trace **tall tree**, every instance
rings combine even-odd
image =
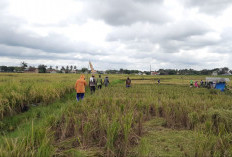
[[[27,63],[23,61],[22,63],[21,61],[21,70],[24,71],[28,65]]]
[[[8,67],[6,66],[0,66],[0,71],[3,72],[7,72]]]
[[[38,67],[39,73],[46,73],[46,67],[48,66],[44,65],[39,65]]]
[[[69,66],[67,64],[66,68],[65,73],[69,73]]]
[[[83,68],[81,69],[82,73],[84,73],[88,71],[88,69],[87,68]]]

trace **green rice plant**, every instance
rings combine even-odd
[[[136,156],[147,157],[148,157],[150,153],[150,150],[149,145],[147,139],[143,138],[142,138],[140,142],[140,144],[138,150],[138,155]]]
[[[114,143],[115,145],[116,140],[118,137],[120,128],[120,124],[117,118],[116,117],[114,118],[113,119],[111,123],[108,123],[108,126],[106,131],[107,137],[106,147],[107,151],[107,155],[106,155],[107,157],[114,156],[115,156],[114,151],[115,153],[114,147]]]
[[[37,157],[44,156],[49,156],[54,153],[54,150],[52,144],[51,146],[50,138],[47,136],[51,135],[49,132],[49,130],[45,130],[44,128],[34,128],[33,121],[31,131],[26,137],[22,138],[10,138],[4,137],[3,140],[4,145],[0,145],[0,156],[39,156]]]
[[[4,84],[5,94],[0,87],[0,111],[3,120],[0,125],[1,129],[1,134],[5,134],[5,142],[0,141],[0,155],[16,156],[21,153],[28,156],[70,156],[81,155],[83,149],[86,150],[96,147],[100,150],[102,156],[131,156],[131,149],[140,142],[142,146],[137,156],[149,156],[150,148],[145,148],[147,141],[139,141],[139,136],[143,136],[147,133],[143,126],[145,121],[149,121],[155,117],[162,117],[164,123],[156,129],[166,129],[170,128],[177,132],[181,130],[192,130],[200,135],[196,140],[194,148],[195,156],[228,156],[231,152],[231,134],[232,128],[231,115],[231,95],[226,93],[216,92],[201,88],[189,88],[188,84],[191,77],[201,80],[202,76],[169,76],[159,76],[164,81],[159,86],[154,83],[152,84],[141,83],[137,80],[154,81],[158,76],[131,76],[131,78],[136,79],[137,84],[133,84],[133,79],[131,88],[125,88],[124,81],[125,75],[118,75],[112,76],[112,81],[121,79],[121,81],[115,81],[112,86],[98,90],[92,96],[88,95],[89,89],[86,89],[87,94],[84,100],[77,103],[75,99],[75,91],[73,88],[78,75],[62,75],[64,74],[52,75],[48,74],[42,75],[12,75],[15,77],[8,80],[4,78],[0,84]],[[17,115],[21,109],[21,105],[29,105],[32,103],[36,103],[40,105],[21,115]],[[20,133],[17,141],[13,133],[23,129],[25,133],[30,130],[29,134]],[[61,99],[60,104],[50,108],[52,101]],[[71,92],[65,100],[61,98]],[[184,151],[183,144],[179,148]],[[25,152],[20,151],[18,148],[26,150]],[[167,148],[164,148],[165,151],[171,151]],[[29,124],[33,119],[33,124]],[[40,123],[42,118],[44,122]]]
[[[124,151],[123,155],[126,156],[127,149],[129,141],[129,137],[132,127],[133,117],[133,113],[129,113],[125,115],[122,117],[122,120],[123,131],[124,139],[124,148],[123,152]]]
[[[197,124],[199,121],[199,116],[198,118],[199,114],[195,112],[192,112],[188,114],[188,116],[190,123],[190,129],[194,129]]]

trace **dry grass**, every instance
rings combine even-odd
[[[125,88],[125,75],[117,75],[112,79],[118,79],[109,87],[98,91],[93,95],[87,95],[83,101],[77,103],[75,99],[75,94],[73,91],[73,97],[61,102],[60,106],[66,106],[56,110],[60,112],[50,115],[48,111],[43,120],[44,122],[37,126],[30,125],[31,133],[20,137],[20,140],[14,139],[6,135],[0,147],[0,154],[9,155],[13,152],[19,152],[19,149],[28,148],[23,155],[32,154],[35,156],[42,154],[49,154],[49,156],[80,156],[82,150],[90,150],[97,147],[92,155],[107,156],[142,156],[149,156],[150,148],[155,150],[152,155],[163,156],[168,154],[192,156],[229,156],[232,152],[231,142],[232,138],[231,134],[232,130],[232,117],[231,104],[232,100],[230,91],[223,93],[216,90],[210,90],[202,88],[189,88],[188,84],[190,79],[200,79],[204,76],[153,76],[130,76],[132,79],[132,88]],[[151,85],[150,82],[156,81],[159,77],[161,80],[161,85]],[[151,121],[154,117],[162,120],[155,123]],[[156,143],[157,144],[147,149],[146,144]],[[148,139],[140,140],[142,135],[147,135],[148,132]],[[22,139],[30,139],[30,142],[18,142]],[[196,137],[198,143],[191,143],[192,139]],[[137,150],[133,150],[139,143],[141,144]],[[150,125],[144,125],[145,123],[150,121]],[[180,142],[176,146],[175,142],[176,140]],[[76,81],[72,81],[71,88]],[[55,82],[54,87],[60,85]],[[50,97],[45,97],[48,102]],[[189,148],[184,146],[189,144]],[[70,76],[70,80],[74,79]],[[159,122],[159,125],[155,124]]]

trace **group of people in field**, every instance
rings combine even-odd
[[[110,82],[109,83],[109,79],[107,75],[104,79],[104,81],[101,77],[101,75],[96,79],[94,75],[92,75],[89,80],[89,85],[91,93],[91,94],[95,93],[96,87],[99,89],[102,89],[103,84],[106,88],[108,86]],[[76,96],[77,101],[84,99],[85,93],[85,86],[87,86],[87,81],[86,83],[85,77],[86,76],[82,75],[81,74],[80,79],[77,80],[75,85],[76,93],[77,93]],[[128,77],[127,76],[126,83],[126,88],[132,87],[131,86],[132,82],[130,78]],[[158,79],[158,84],[160,84],[160,79]]]
[[[91,93],[91,94],[95,93],[96,87],[99,89],[102,89],[103,84],[106,87],[110,84],[108,76],[105,77],[104,80],[101,78],[101,75],[96,79],[94,75],[92,75],[89,80],[89,85]],[[77,80],[75,85],[76,93],[77,93],[76,96],[77,101],[84,99],[85,93],[85,86],[87,86],[87,81],[86,83],[85,77],[86,76],[82,75],[81,74],[80,79]],[[127,88],[131,87],[131,79],[128,77],[126,80],[126,86]]]
[[[197,88],[202,87],[206,87],[207,86],[207,82],[205,80],[205,82],[202,80],[201,80],[199,85],[197,80],[196,82],[195,80],[195,82],[192,80],[190,80],[190,87],[196,87]]]
[[[104,79],[104,81],[102,80],[101,75],[96,79],[94,75],[92,75],[89,80],[89,85],[91,93],[92,95],[95,92],[96,88],[101,89],[103,84],[106,88],[108,86],[110,82],[109,83],[109,79],[107,75]],[[87,81],[86,83],[85,77],[86,76],[82,75],[81,74],[80,79],[77,80],[75,85],[76,93],[77,93],[76,96],[77,101],[84,99],[85,91],[85,86],[87,86]]]

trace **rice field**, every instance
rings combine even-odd
[[[36,105],[41,103],[48,104],[57,99],[59,99],[67,93],[73,90],[73,84],[79,76],[75,75],[76,76],[70,75],[54,75],[48,74],[44,75],[38,74],[4,74],[0,73],[0,119],[2,119],[6,116],[11,116],[20,112],[27,109],[32,104]]]
[[[0,156],[102,156],[110,157],[115,156],[123,157],[130,156],[142,156],[146,157],[161,156],[165,157],[168,156],[232,156],[232,95],[231,91],[221,92],[213,89],[197,88],[190,88],[189,83],[190,79],[199,81],[206,76],[139,76],[131,75],[132,83],[132,88],[125,88],[125,80],[128,75],[109,75],[111,83],[109,87],[97,90],[95,94],[91,95],[87,86],[87,92],[84,100],[76,103],[74,86],[75,82],[79,75],[71,74],[1,74],[0,82],[1,120],[0,127],[1,131],[0,144]],[[21,113],[21,109],[23,104],[36,104],[36,106],[31,106],[27,112]],[[161,79],[161,84],[157,84],[157,79]]]

